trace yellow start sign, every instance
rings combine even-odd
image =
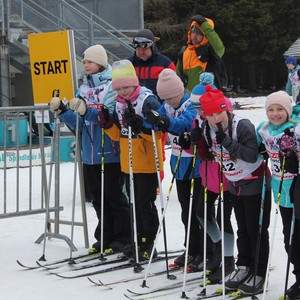
[[[34,101],[35,104],[48,104],[53,96],[59,95],[61,99],[65,98],[69,100],[73,98],[77,88],[76,67],[74,45],[73,30],[67,30],[65,31],[61,31],[35,34],[31,34],[28,36],[31,72]]]

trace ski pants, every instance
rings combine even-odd
[[[260,244],[257,271],[257,276],[265,277],[269,253],[269,236],[268,229],[270,221],[271,199],[271,191],[267,190],[265,195],[262,220],[262,224],[260,226],[260,221],[261,203],[262,199],[261,194],[240,196],[231,193],[230,196],[234,209],[238,229],[237,230],[237,238],[238,258],[236,264],[242,266],[246,266],[250,267],[250,270],[253,274],[255,267],[255,261],[257,250],[257,244],[260,238]]]
[[[294,267],[293,273],[294,273],[296,277],[300,282],[300,255],[299,257],[300,249],[300,220],[296,218],[295,217],[294,232],[292,240],[292,244],[291,255],[290,260]],[[289,246],[290,248],[289,242],[290,238],[291,226],[293,214],[293,208],[287,208],[280,206],[280,212],[283,226],[284,244],[286,252],[289,253]]]
[[[128,200],[123,192],[124,180],[124,175],[121,171],[119,163],[107,163],[104,167],[104,209],[103,214],[104,218],[103,223],[103,241],[104,249],[109,247],[109,243],[116,241],[120,241],[126,243],[130,243],[130,213]],[[92,203],[98,218],[98,223],[94,235],[97,241],[101,241],[101,188],[102,190],[101,181],[101,164],[91,165],[84,164],[85,172],[85,182],[88,182],[90,191],[92,196]]]
[[[159,219],[157,210],[155,202],[157,195],[157,191],[158,181],[156,173],[137,173],[133,175],[134,189],[134,197],[136,212],[138,240],[138,244],[140,244],[142,238],[146,238],[147,243],[151,244],[155,239],[159,224]],[[130,199],[130,174],[125,174],[126,182],[126,187],[127,193]],[[131,222],[133,225],[133,218]]]
[[[207,190],[207,233],[213,242],[216,243],[221,240],[221,199],[218,194],[211,191]],[[230,195],[229,191],[224,191],[223,195],[224,219],[224,256],[233,256],[234,246],[234,235],[232,226],[231,222],[232,204],[230,199]],[[200,221],[201,226],[204,227],[204,196],[205,190],[202,185],[201,189],[199,205],[197,215]],[[217,199],[217,217],[215,211],[215,203]]]
[[[200,225],[198,218],[196,213],[198,209],[200,198],[201,178],[194,178],[194,187],[192,199],[193,203],[192,204],[191,223],[190,228],[189,249],[188,254],[194,256],[203,255],[203,238],[204,234],[203,229]],[[184,246],[186,247],[188,228],[188,224],[189,208],[191,199],[190,195],[191,189],[191,180],[180,180],[176,179],[176,183],[178,199],[180,203],[181,207],[181,220],[184,225],[185,229],[185,233]],[[213,254],[213,246],[212,241],[208,238],[207,243],[208,246],[207,249],[208,256]]]

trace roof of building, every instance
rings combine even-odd
[[[298,59],[300,59],[300,38],[298,38],[289,48],[288,50],[284,52],[284,57],[291,56],[293,56],[297,58]]]

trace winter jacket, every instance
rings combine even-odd
[[[293,122],[288,122],[283,124],[279,126],[275,126],[267,121],[262,121],[257,128],[257,138],[259,146],[262,142],[263,143],[269,156],[271,163],[271,167],[272,175],[271,184],[275,203],[277,203],[278,199],[279,188],[281,179],[281,165],[279,157],[279,142],[281,137],[284,133],[284,129],[295,127],[296,124]],[[290,188],[295,174],[284,172],[282,187],[280,195],[280,201],[279,205],[288,208],[294,207],[290,200]]]
[[[113,112],[116,101],[116,92],[111,89],[111,67],[109,64],[108,67],[103,71],[99,73],[91,75],[84,75],[83,83],[79,88],[76,94],[76,97],[81,96],[86,102],[88,108],[85,116],[79,118],[79,130],[81,131],[82,139],[82,162],[86,164],[92,165],[101,163],[102,149],[101,143],[102,137],[102,130],[98,125],[97,118],[89,120],[90,115],[94,113],[97,117],[100,108],[104,105],[111,112]],[[104,148],[104,163],[112,163],[120,161],[119,154],[119,143],[111,140],[105,133]],[[60,119],[69,126],[72,130],[76,130],[76,115],[72,110],[67,110],[66,112],[60,115]]]
[[[288,95],[292,96],[292,92],[295,87],[298,89],[300,89],[300,75],[299,77],[300,69],[300,65],[297,65],[296,67],[291,70],[288,71],[288,77],[286,87],[286,91],[288,94]]]
[[[205,72],[211,53],[211,49],[220,59],[224,54],[225,48],[221,40],[217,34],[214,29],[214,24],[212,20],[206,18],[207,22],[203,22],[201,26],[195,21],[191,22],[190,28],[188,32],[187,47],[183,54],[182,63],[179,59],[176,66],[176,71],[178,75],[182,75],[186,76],[187,80],[187,85],[186,87],[189,92],[199,83],[199,75],[203,72]],[[193,26],[197,27],[204,33],[203,39],[200,44],[194,45],[191,42],[191,31]]]
[[[196,115],[196,111],[193,107],[190,101],[189,97],[189,93],[185,92],[184,97],[181,99],[179,107],[175,109],[171,106],[165,101],[157,112],[161,115],[168,116],[170,121],[170,124],[168,128],[168,136],[172,147],[172,151],[170,160],[171,170],[173,174],[176,165],[181,148],[178,144],[178,139],[181,133],[191,130],[192,122]],[[175,178],[179,180],[191,180],[193,176],[195,179],[200,177],[199,171],[199,167],[201,162],[199,159],[196,159],[196,163],[194,171],[192,171],[193,153],[187,151],[183,151],[180,160],[179,166],[176,173]]]
[[[175,65],[168,57],[164,55],[159,53],[156,47],[154,47],[152,56],[146,61],[142,60],[136,56],[136,54],[129,58],[135,68],[138,79],[139,77],[139,82],[141,86],[145,86],[149,89],[159,98],[157,94],[156,87],[159,75],[162,70],[166,68],[169,68],[176,71]]]
[[[156,173],[156,161],[150,125],[144,121],[143,127],[141,133],[137,134],[132,131],[132,163],[133,173]],[[119,141],[120,143],[120,156],[121,168],[124,173],[129,174],[129,149],[128,128],[126,124],[123,120],[123,116],[125,109],[129,106],[125,100],[118,96],[114,114],[114,123],[112,127],[105,130],[112,140]],[[160,106],[160,104],[156,97],[148,88],[138,86],[134,93],[130,101],[135,111],[135,113],[144,118],[143,110],[148,109],[157,110]],[[163,172],[162,145],[161,137],[162,135],[161,131],[157,131],[155,134],[156,145],[158,154],[159,169]]]

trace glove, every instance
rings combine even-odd
[[[286,128],[284,131],[284,133],[281,137],[279,141],[279,150],[281,155],[284,156],[289,157],[292,153],[294,150],[294,143],[295,145],[294,137],[294,133],[290,128]]]
[[[129,107],[125,109],[123,117],[124,122],[129,126],[130,126],[135,134],[139,134],[140,133],[143,126],[143,118],[139,115],[135,113],[135,111],[132,106],[130,102],[130,105],[127,106]]]
[[[181,133],[178,140],[178,143],[181,148],[186,150],[190,148],[191,144],[190,134],[187,132],[183,132],[185,133]]]
[[[288,129],[285,129],[284,133],[281,137],[279,143],[279,157],[281,165],[281,169],[283,162],[285,156],[284,170],[289,173],[294,173],[292,174],[298,173],[298,158],[294,150],[295,141],[294,138],[294,133],[290,128],[286,128]]]
[[[67,107],[58,97],[54,97],[51,99],[50,106],[50,111],[54,113],[55,111],[58,114],[62,114],[67,111]]]
[[[82,99],[78,98],[74,98],[70,101],[69,106],[69,108],[75,112],[77,112],[80,116],[84,116],[85,115],[87,111],[87,107],[86,102]]]
[[[218,128],[218,131],[216,133],[216,139],[218,144],[221,145],[224,140],[226,136],[226,135],[222,127],[222,126],[221,122],[220,122],[216,124]]]
[[[201,15],[196,15],[191,18],[192,21],[196,21],[201,27],[202,23],[208,21]]]
[[[168,129],[170,122],[169,118],[167,116],[163,116],[159,114],[159,113],[153,110],[146,110],[148,111],[143,111],[143,115],[144,114],[146,118],[146,122],[154,126],[155,125],[164,132],[166,132]]]
[[[109,113],[108,109],[103,107],[99,112],[98,115],[98,123],[99,127],[106,129],[112,127],[113,123],[113,119],[111,115]]]
[[[261,143],[258,150],[260,155],[262,156],[265,161],[269,158],[269,156],[267,152],[264,144],[262,143]]]
[[[199,121],[197,120],[195,120],[196,127],[192,129],[190,136],[191,143],[195,144],[199,141],[202,136],[202,131],[200,127],[199,126]]]

